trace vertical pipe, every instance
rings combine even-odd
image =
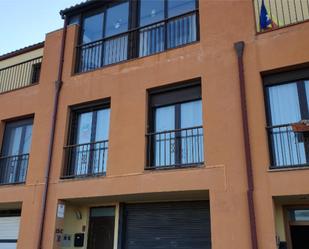
[[[237,55],[238,63],[239,79],[240,91],[241,105],[242,117],[243,129],[244,145],[246,165],[247,181],[248,184],[247,197],[249,213],[250,225],[251,239],[251,243],[252,249],[258,249],[257,233],[255,213],[254,200],[253,195],[254,191],[253,172],[252,163],[250,142],[248,120],[248,116],[246,98],[246,87],[245,83],[244,70],[243,55],[245,44],[242,40],[233,44]]]
[[[58,106],[60,93],[62,85],[62,77],[64,58],[65,43],[67,30],[67,18],[65,18],[64,23],[63,31],[62,35],[60,56],[59,63],[57,80],[55,82],[55,92],[53,104],[53,108],[51,124],[50,138],[48,146],[48,159],[46,164],[45,171],[44,191],[42,197],[42,203],[40,217],[39,237],[38,240],[37,249],[43,249],[43,241],[44,227],[46,215],[46,209],[48,196],[49,182],[50,172],[52,160],[53,148],[54,141],[55,135],[56,119],[58,111]]]

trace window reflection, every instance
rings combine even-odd
[[[141,0],[140,5],[140,26],[144,26],[149,24],[157,22],[164,19],[164,0]]]
[[[168,0],[168,17],[178,16],[179,15],[192,11],[196,8],[196,0]]]
[[[118,34],[119,34],[128,30],[128,24],[129,8],[129,4],[130,3],[126,2],[107,9],[106,14],[105,36],[106,37],[112,36]]]
[[[83,27],[83,33],[82,42],[83,44],[88,43],[102,39],[103,35],[103,27],[104,13],[99,13],[85,18],[84,20]]]

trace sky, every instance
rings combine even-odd
[[[58,11],[84,1],[82,0],[0,0],[0,55],[37,43],[45,40],[45,34],[54,30],[61,28],[63,25],[63,21]]]

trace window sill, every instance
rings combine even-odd
[[[204,162],[199,163],[194,164],[180,165],[165,166],[149,167],[145,167],[144,170],[146,172],[162,171],[169,170],[174,170],[191,169],[200,168],[204,168],[205,166]]]
[[[0,188],[3,187],[9,187],[16,186],[25,185],[25,182],[16,182],[12,183],[0,183]]]
[[[97,178],[101,178],[106,176],[106,173],[101,173],[99,174],[92,174],[86,175],[70,176],[62,176],[60,177],[60,181],[73,181],[88,180]]]
[[[309,170],[309,165],[293,165],[295,166],[290,165],[289,166],[277,167],[269,167],[268,172],[278,172],[287,171],[304,170]]]

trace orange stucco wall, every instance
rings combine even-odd
[[[57,248],[54,244],[54,233],[57,225],[56,218],[56,208],[59,200],[73,199],[89,197],[113,197],[113,201],[120,200],[124,196],[158,193],[198,191],[208,191],[211,209],[212,249],[245,249],[250,248],[250,236],[247,201],[247,186],[243,142],[237,61],[233,46],[234,42],[241,40],[245,41],[246,46],[244,55],[250,134],[254,172],[255,188],[254,198],[256,207],[258,238],[261,249],[275,248],[275,220],[272,196],[306,194],[309,188],[309,170],[268,172],[269,161],[262,80],[260,72],[309,61],[309,22],[295,26],[263,34],[256,35],[252,1],[248,0],[236,0],[222,1],[200,0],[200,41],[194,44],[155,55],[126,62],[78,75],[72,75],[74,55],[78,26],[69,26],[66,43],[63,82],[58,111],[44,238],[44,249]],[[147,89],[198,77],[201,77],[202,91],[205,163],[203,168],[174,170],[154,172],[145,171],[145,138],[147,118]],[[0,186],[0,203],[9,203],[22,202],[22,213],[18,249],[35,248],[38,236],[38,225],[47,156],[54,88],[59,60],[61,34],[61,30],[46,35],[40,84],[24,89],[0,95],[0,121],[30,114],[35,114],[30,159],[26,184],[18,186]],[[69,106],[106,97],[111,97],[111,113],[109,141],[109,152],[106,177],[81,180],[59,180],[63,163],[63,147],[67,142]]]

